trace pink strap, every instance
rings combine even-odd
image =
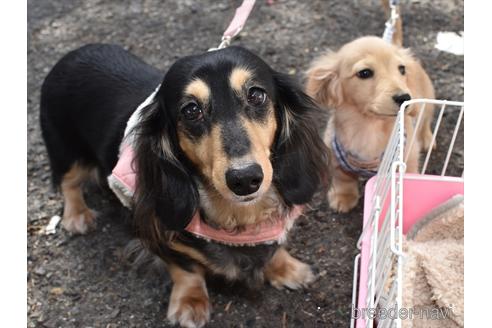
[[[199,212],[194,215],[191,221],[185,229],[195,235],[213,241],[237,246],[244,245],[255,245],[270,242],[278,242],[285,238],[287,233],[294,221],[296,219],[302,214],[303,206],[295,205],[285,217],[280,218],[273,223],[267,222],[262,223],[259,225],[251,225],[246,227],[246,229],[240,232],[230,232],[223,229],[216,229],[211,227],[201,220]]]
[[[121,151],[120,156],[116,165],[112,171],[112,175],[127,189],[129,193],[134,194],[136,187],[136,174],[134,169],[132,166],[132,162],[134,158],[134,154],[133,149],[130,145],[123,141],[123,143]]]
[[[232,38],[236,36],[242,29],[255,3],[255,0],[244,0],[241,6],[236,9],[235,15],[233,19],[224,33],[222,37],[228,38]]]

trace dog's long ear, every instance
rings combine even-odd
[[[397,51],[406,68],[406,72],[405,77],[407,86],[411,94],[411,98],[417,96],[411,90],[421,90],[425,93],[420,95],[424,98],[435,99],[435,92],[431,81],[423,69],[422,64],[414,55],[410,48],[397,48]],[[415,118],[420,111],[421,105],[417,104],[411,104],[405,113]],[[425,110],[429,110],[432,106],[428,103]]]
[[[176,130],[172,120],[162,104],[158,100],[154,101],[142,110],[140,120],[134,131],[135,135],[134,144],[135,149],[134,166],[136,170],[136,189],[134,197],[134,211],[135,225],[142,240],[152,243],[160,243],[164,231],[183,230],[191,219],[196,210],[198,203],[198,191],[188,169],[182,164],[183,160],[179,154],[177,143]]]
[[[317,101],[319,104],[335,108],[343,102],[343,92],[339,77],[339,59],[337,54],[333,52],[329,52],[314,61],[306,73],[306,90],[307,94]]]
[[[274,183],[287,204],[304,204],[310,201],[313,195],[321,184],[327,185],[329,178],[329,150],[325,145],[318,131],[319,121],[323,114],[310,97],[306,95],[298,85],[286,75],[275,73],[276,91],[276,110],[279,129],[278,128],[272,159],[274,170]]]

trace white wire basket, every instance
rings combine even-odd
[[[402,287],[405,255],[402,248],[403,235],[414,223],[431,209],[457,194],[464,194],[463,167],[454,168],[450,173],[450,159],[458,154],[454,148],[463,119],[464,103],[444,100],[415,99],[403,103],[398,114],[392,133],[376,176],[368,181],[365,188],[363,230],[357,243],[360,252],[356,257],[354,263],[353,289],[351,319],[351,327],[363,328],[380,327],[401,327],[402,319],[398,314],[398,309],[402,309],[402,296],[405,291]],[[421,156],[422,162],[420,166],[419,174],[406,173],[406,161],[412,147],[416,147],[416,139],[425,109],[430,111],[433,104],[438,112],[432,135],[431,148]],[[405,112],[412,108],[421,108],[414,123],[413,135],[407,136],[405,124]],[[440,127],[444,121],[453,134],[440,138],[438,150],[446,149],[444,152],[433,150]]]

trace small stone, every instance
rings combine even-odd
[[[121,309],[117,308],[115,309],[109,314],[109,318],[113,319],[117,317],[119,315],[120,311],[120,310]]]
[[[81,298],[81,295],[76,291],[71,289],[64,291],[64,294],[68,296],[73,300],[77,300]]]
[[[150,298],[148,299],[146,299],[143,304],[144,307],[148,307],[154,304],[154,300]]]
[[[45,319],[45,315],[46,314],[42,313],[38,316],[37,321],[38,323],[42,323],[44,322],[46,318]]]
[[[64,290],[63,288],[59,287],[55,287],[50,290],[51,295],[52,294],[58,296],[62,294],[63,294]]]
[[[129,293],[123,290],[118,293],[118,294],[120,297],[121,298],[127,298],[129,297]]]
[[[44,267],[40,266],[42,267],[37,267],[34,271],[34,273],[40,276],[44,276],[46,273],[46,269],[45,271]]]
[[[80,308],[77,306],[73,307],[70,311],[70,313],[72,316],[80,314],[81,312]]]
[[[313,294],[315,301],[322,303],[322,302],[326,302],[327,298],[327,294],[325,292],[321,291]]]
[[[55,318],[53,318],[48,320],[44,322],[43,321],[43,326],[47,328],[56,328],[57,326],[57,319]]]

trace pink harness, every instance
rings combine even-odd
[[[207,224],[202,220],[198,211],[192,218],[190,222],[184,229],[196,236],[204,239],[235,246],[241,246],[262,244],[283,243],[286,239],[287,233],[293,225],[294,221],[302,214],[302,206],[295,205],[288,214],[275,220],[268,220],[258,224],[248,225],[239,232],[233,232],[222,229],[216,229]],[[119,159],[110,176],[108,177],[108,181],[111,188],[120,200],[122,204],[130,208],[133,194],[135,190],[136,182],[136,175],[132,163],[134,154],[131,146],[126,142],[124,142],[121,150]]]

